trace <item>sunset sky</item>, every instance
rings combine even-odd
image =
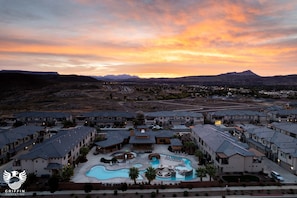
[[[137,75],[141,77],[169,77],[201,75],[214,75],[229,72],[251,70],[257,74],[263,76],[297,74],[297,0],[291,0],[205,0],[55,0],[0,0],[0,70],[56,71],[61,74],[96,75],[119,74]]]

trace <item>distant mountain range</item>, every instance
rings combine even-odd
[[[121,74],[123,75],[114,75],[98,76],[90,76],[96,79],[105,81],[108,80],[117,81],[121,80],[120,81],[124,80],[139,79],[139,77],[138,76],[134,76],[126,74]]]
[[[128,80],[131,81],[135,81],[145,83],[168,83],[187,84],[202,85],[209,86],[213,85],[224,86],[280,86],[297,86],[297,75],[272,76],[270,77],[262,77],[256,74],[249,70],[241,72],[232,72],[218,75],[200,76],[191,76],[172,78],[161,78],[139,79]]]
[[[109,81],[113,81],[135,83],[159,83],[182,84],[204,85],[208,86],[212,85],[225,86],[296,86],[297,84],[297,75],[272,76],[270,77],[262,77],[256,74],[249,70],[241,72],[232,72],[218,75],[200,76],[191,76],[172,78],[140,78],[136,76],[132,76],[127,74],[119,75],[95,76],[64,75],[60,75],[56,72],[33,72],[29,71],[7,70],[2,70],[0,73],[0,90],[19,88],[25,87],[28,88],[38,88],[54,84],[76,82],[88,82]]]
[[[56,72],[33,72],[29,71],[9,70],[4,70],[0,71],[0,91],[10,90],[27,89],[36,89],[48,86],[57,85],[62,83],[81,82],[97,82],[97,80],[93,78],[88,76],[68,75],[60,75]]]

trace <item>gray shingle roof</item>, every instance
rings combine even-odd
[[[36,133],[37,132],[44,130],[44,127],[38,126],[21,126],[19,127],[7,130],[2,131],[0,134],[0,148],[1,148],[6,145],[14,142],[18,140],[18,139],[22,139],[30,135],[32,135]]]
[[[219,147],[216,151],[216,152],[220,152],[225,154],[226,156],[230,156],[229,157],[234,155],[237,154],[244,156],[254,156],[254,153],[253,153],[246,149],[232,143],[226,140],[219,146]]]
[[[107,147],[123,143],[124,139],[125,139],[129,138],[130,132],[131,131],[108,131],[106,135],[106,140],[97,142],[95,143],[96,145],[104,148]]]
[[[168,117],[175,117],[173,116],[182,117],[196,117],[201,118],[204,116],[200,113],[193,112],[181,111],[158,111],[156,112],[147,112],[146,111],[145,116],[152,117],[163,117],[161,116]]]
[[[274,130],[264,127],[254,126],[256,127],[247,129],[247,132],[254,134],[258,137],[262,139],[262,138],[273,144],[275,144],[281,151],[292,155],[293,156],[297,156],[297,139]],[[255,141],[251,139],[250,142],[254,142],[252,143],[255,144],[259,147],[261,147],[265,148],[265,146],[264,146],[258,142],[255,142]]]
[[[148,131],[143,133],[141,132],[136,131],[134,135],[135,136],[130,136],[130,140],[129,143],[132,144],[154,144],[155,142],[155,136],[154,132]]]
[[[275,122],[271,124],[273,126],[282,130],[287,131],[294,134],[297,134],[297,124],[287,122],[283,123],[285,122]]]
[[[264,113],[255,111],[245,110],[223,110],[221,111],[217,111],[212,113],[213,116],[230,116],[235,115],[246,116],[244,115],[249,116],[253,116],[257,115],[258,116],[265,117],[266,115]]]
[[[248,129],[247,132],[251,134],[254,134],[260,138],[263,138],[267,140],[267,141],[271,141],[271,137],[272,139],[275,133],[275,131],[271,129],[264,127],[255,127],[257,128]]]
[[[34,111],[36,112],[31,111],[33,112],[23,112],[15,114],[15,117],[18,118],[61,118],[70,117],[71,115],[70,113],[60,112],[42,112]]]
[[[173,137],[175,132],[174,131],[166,130],[161,130],[152,132],[153,133],[155,137],[159,138],[163,137],[164,139],[165,137],[169,138]]]
[[[176,139],[178,138],[174,138],[170,140],[171,144],[171,146],[182,146],[183,145],[181,141],[182,140]]]
[[[19,159],[32,159],[41,158],[45,159],[54,158],[59,158],[63,157],[81,141],[88,135],[95,130],[94,129],[94,128],[82,126],[80,127],[79,127],[67,130],[62,130],[60,131],[55,135],[49,139],[48,139],[42,143],[37,145],[31,149],[28,153],[20,156]]]
[[[129,112],[115,111],[100,111],[96,112],[91,112],[83,113],[82,115],[86,117],[116,117],[131,118],[135,118],[136,114],[134,113]]]
[[[193,129],[194,134],[202,139],[205,143],[209,147],[215,152],[218,152],[223,153],[228,156],[231,156],[235,154],[239,154],[245,156],[251,156],[255,155],[252,152],[248,151],[248,145],[238,141],[232,137],[230,135],[219,130],[215,127],[210,125],[196,125]]]
[[[281,110],[277,111],[277,114],[281,116],[282,116],[297,115],[297,109],[290,109],[286,110]]]

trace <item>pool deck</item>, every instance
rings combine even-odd
[[[138,169],[143,170],[150,166],[150,162],[148,158],[149,153],[145,153],[137,154],[136,158],[129,160],[124,163],[119,163],[112,165],[100,162],[101,158],[111,159],[112,153],[93,155],[95,148],[92,149],[87,156],[88,161],[84,163],[79,163],[77,167],[75,167],[74,171],[74,175],[70,180],[76,183],[134,183],[130,178],[118,178],[103,180],[99,180],[95,178],[86,176],[87,171],[88,171],[93,167],[99,165],[103,165],[109,170],[113,170],[132,167],[135,164],[142,164],[142,166]],[[173,153],[168,150],[168,145],[155,145],[154,148],[153,153],[163,154],[172,156],[183,157],[191,160],[191,164],[194,169],[198,168],[197,162],[197,158],[193,155],[189,155],[178,153]],[[181,161],[167,158],[161,158],[160,163],[164,166],[176,166],[182,163]],[[154,179],[151,184],[160,183],[168,183],[181,182],[179,181],[163,181]],[[119,150],[124,152],[131,149],[128,145]],[[137,182],[148,182],[145,178],[144,180],[137,180]],[[200,180],[200,178],[190,180],[195,181]],[[206,176],[203,180],[209,180]]]

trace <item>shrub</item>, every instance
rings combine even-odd
[[[87,193],[92,191],[93,189],[93,188],[92,184],[85,184],[84,187],[84,191]]]
[[[188,191],[184,191],[183,194],[186,198],[189,194],[189,192]]]
[[[114,195],[117,195],[118,193],[118,191],[116,190],[114,190]]]
[[[154,198],[156,197],[156,192],[151,192],[151,197]]]
[[[122,191],[126,191],[128,189],[128,185],[126,183],[122,183],[121,185],[121,189]]]

